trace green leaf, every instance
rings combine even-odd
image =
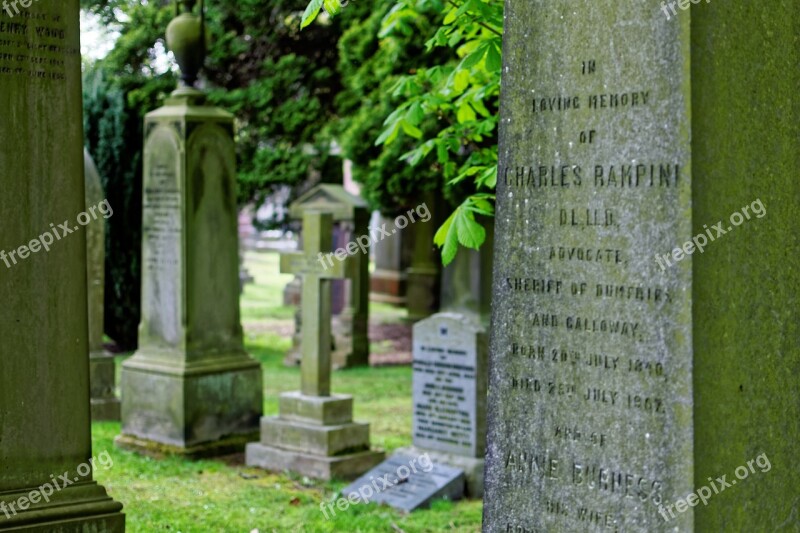
[[[466,209],[463,206],[459,208],[459,215],[456,221],[458,240],[465,247],[477,250],[485,241],[486,235],[486,231],[479,223],[475,221],[473,214]]]
[[[488,47],[487,51],[486,62],[486,69],[490,72],[500,72],[502,68],[502,61],[500,53],[496,45],[492,41],[492,45]]]
[[[460,95],[466,89],[469,84],[470,78],[470,74],[469,70],[464,69],[457,71],[454,77],[454,88],[456,95]]]
[[[488,49],[488,44],[483,44],[476,49],[464,58],[459,68],[470,69],[476,66],[483,58],[486,54]]]
[[[411,123],[415,125],[420,123],[425,118],[425,114],[419,102],[415,102],[409,109],[406,115],[406,119]]]
[[[454,223],[458,213],[457,209],[445,222],[438,230],[434,237],[434,243],[442,249],[442,260],[444,267],[452,262],[455,257],[458,247],[458,238]]]
[[[375,145],[386,144],[386,145],[390,144],[398,137],[400,129],[400,122],[396,122],[385,130],[383,132],[375,142]]]
[[[457,115],[457,119],[459,123],[463,124],[463,123],[476,120],[477,117],[475,112],[469,104],[470,103],[465,103],[458,107]]]
[[[323,0],[311,0],[308,5],[302,17],[301,30],[310,24],[315,20],[319,13],[321,9],[323,4]]]
[[[442,23],[443,25],[447,26],[453,23],[457,18],[457,14],[458,14],[456,9],[450,9],[450,10],[445,17]]]
[[[404,132],[408,135],[416,139],[421,139],[423,136],[423,132],[418,128],[409,123],[407,120],[402,120],[400,123]]]

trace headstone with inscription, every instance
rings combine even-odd
[[[86,226],[87,238],[87,275],[89,318],[89,350],[92,420],[97,421],[118,421],[120,417],[120,402],[115,393],[116,371],[114,356],[105,350],[103,340],[104,326],[105,260],[105,221],[100,219]],[[86,211],[102,203],[105,198],[99,173],[88,151],[84,148],[85,194]]]
[[[484,532],[603,531],[631,532],[780,530],[798,525],[796,491],[800,477],[794,465],[800,439],[797,369],[800,364],[797,292],[786,288],[800,286],[797,204],[800,161],[796,156],[798,49],[787,44],[796,40],[797,2],[781,1],[769,7],[703,2],[669,18],[656,6],[636,1],[579,3],[556,0],[533,2],[510,0],[505,11],[503,86],[500,134],[484,527]]]
[[[327,265],[320,262],[319,254],[331,247],[333,214],[308,211],[303,215],[303,251],[287,253],[281,255],[281,272],[300,275],[302,279],[302,335],[301,390],[280,395],[279,417],[263,417],[261,425],[261,442],[248,444],[246,451],[246,464],[276,471],[293,471],[315,479],[354,478],[381,461],[385,454],[369,450],[369,424],[353,422],[353,396],[331,394],[331,280],[344,278],[348,270],[358,264],[348,259]]]
[[[125,531],[122,509],[82,466],[92,456],[89,393],[86,238],[78,218],[85,211],[79,19],[79,0],[63,0],[58,2],[8,3],[8,9],[0,11],[0,114],[0,220],[0,299],[2,306],[0,325],[0,473],[0,529],[19,531]],[[72,482],[46,499],[41,497],[40,488],[62,472]]]
[[[467,494],[475,499],[483,496],[483,486],[486,419],[486,402],[488,349],[486,332],[475,315],[458,313],[439,313],[415,324],[413,334],[413,448],[402,452],[416,455],[427,453],[437,462],[462,469],[465,473]]]
[[[173,453],[194,456],[214,455],[243,449],[246,442],[258,438],[258,424],[262,411],[262,373],[260,365],[245,352],[240,321],[235,152],[233,116],[219,108],[204,105],[205,95],[191,87],[202,59],[202,24],[199,17],[185,11],[168,27],[168,37],[181,63],[184,84],[167,99],[165,106],[148,114],[145,119],[143,222],[142,309],[138,351],[122,365],[122,434],[117,439],[117,445],[142,452]],[[185,10],[195,2],[183,2]]]

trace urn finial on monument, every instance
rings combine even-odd
[[[194,92],[194,87],[204,63],[206,55],[206,38],[204,0],[200,0],[199,14],[194,13],[197,0],[176,0],[176,16],[169,24],[166,31],[166,40],[168,49],[172,51],[181,70],[181,78],[180,85],[176,93]]]

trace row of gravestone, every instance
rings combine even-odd
[[[485,531],[776,531],[797,529],[798,470],[794,462],[800,440],[798,290],[800,284],[798,110],[797,0],[778,0],[768,5],[705,2],[672,17],[639,1],[577,3],[509,1],[506,12],[493,309],[488,393],[487,416],[484,521]],[[3,409],[0,454],[0,509],[27,502],[0,526],[33,531],[123,531],[122,507],[76,468],[91,456],[88,399],[86,253],[84,240],[66,231],[50,250],[33,253],[33,236],[74,216],[85,208],[81,133],[78,1],[32,5],[30,13],[49,31],[30,31],[26,24],[2,20],[0,120],[2,240],[0,298],[3,305],[0,403]],[[139,351],[122,369],[123,445],[146,450],[152,441],[199,454],[209,441],[233,446],[251,438],[261,412],[261,369],[242,349],[238,312],[238,269],[231,118],[202,104],[202,95],[184,88],[147,119],[143,316]],[[447,341],[453,327],[444,319],[419,339],[415,383],[432,401],[415,408],[416,445],[464,445],[466,387],[452,384],[473,373]],[[266,446],[305,440],[321,454],[337,448],[377,460],[365,447],[365,428],[350,421],[351,401],[312,401],[283,397],[280,417],[265,422]],[[303,368],[304,392],[323,393],[329,366],[321,353]],[[28,505],[30,492],[60,473],[77,480],[50,500]],[[410,453],[387,466],[398,472],[429,464]],[[319,292],[309,321],[326,316],[325,290]],[[292,456],[301,467],[307,454],[295,449]]]

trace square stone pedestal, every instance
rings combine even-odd
[[[149,455],[177,454],[192,457],[203,457],[243,451],[245,443],[258,440],[258,421],[262,411],[262,372],[259,364],[245,356],[239,356],[189,364],[184,367],[166,367],[144,357],[135,356],[124,363],[122,375],[122,434],[115,441],[118,446]]]
[[[384,459],[385,453],[372,451],[369,447],[369,424],[352,422],[353,397],[347,395],[317,396],[305,396],[298,392],[291,392],[280,395],[279,405],[280,415],[276,417],[264,417],[261,422],[261,439],[259,443],[248,444],[246,451],[246,463],[250,466],[255,466],[274,471],[292,471],[312,478],[327,480],[334,478],[353,479],[380,463]]]

